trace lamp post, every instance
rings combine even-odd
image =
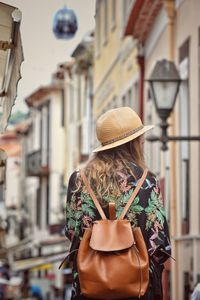
[[[161,128],[161,136],[157,136],[153,135],[146,139],[151,142],[160,141],[162,144],[161,150],[165,151],[169,148],[167,145],[168,141],[200,141],[200,136],[168,136],[167,131],[169,124],[167,120],[173,110],[179,89],[181,81],[179,74],[176,68],[174,63],[165,59],[157,62],[148,80],[150,87],[151,92],[155,105],[158,114],[161,120],[160,126]]]

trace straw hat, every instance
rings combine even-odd
[[[141,120],[137,113],[129,107],[121,107],[114,109],[110,110],[105,113],[98,118],[96,126],[96,131],[97,137],[101,145],[92,151],[97,152],[102,151],[113,148],[126,143],[138,137],[154,127],[153,125],[145,126],[143,125]]]

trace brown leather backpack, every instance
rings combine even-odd
[[[127,212],[143,183],[147,174],[147,170],[145,170],[143,175],[121,214],[118,220],[115,217],[115,206],[113,202],[109,204],[110,219],[107,219],[82,170],[80,173],[84,183],[102,219],[103,220],[94,221],[92,227],[85,230],[84,234],[79,247],[77,258],[77,263],[81,292],[86,297],[94,299],[119,299],[133,297],[140,297],[144,295],[147,289],[149,281],[149,263],[148,254],[144,240],[140,228],[132,228],[130,221],[124,218]]]

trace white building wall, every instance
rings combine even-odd
[[[49,195],[50,205],[49,204],[50,212],[50,217],[49,219],[50,225],[59,223],[59,219],[61,211],[61,194],[60,196],[61,188],[61,179],[64,173],[64,165],[65,137],[64,127],[62,127],[61,121],[62,113],[62,109],[61,92],[59,91],[51,94],[50,115],[50,121],[51,125],[50,132],[50,176],[49,183],[50,191]]]
[[[84,96],[83,103],[83,117],[82,136],[82,153],[87,155],[91,153],[92,135],[93,126],[92,121],[92,106],[91,108],[92,101],[91,97],[92,93],[92,89],[91,76],[90,72],[88,72],[87,81],[84,75],[83,81],[84,79],[84,87],[83,92],[82,90]]]
[[[28,154],[34,152],[34,151],[38,151],[40,148],[40,131],[41,123],[40,125],[41,119],[41,114],[39,110],[33,108],[31,111],[31,117],[30,117],[32,121],[31,126],[32,126],[26,139],[27,145],[27,152]]]
[[[5,204],[6,202],[6,207],[14,206],[19,209],[20,205],[20,159],[19,157],[8,157],[7,161],[6,180],[6,199]]]
[[[61,210],[60,190],[60,188],[61,184],[60,177],[61,174],[55,172],[50,174],[50,203],[49,210],[50,208],[49,215],[49,221],[50,225],[57,224],[59,223],[59,217]]]
[[[7,162],[6,175],[6,179],[5,202],[5,207],[7,208],[7,212],[6,214],[9,220],[9,229],[8,233],[6,237],[6,245],[8,246],[18,242],[19,239],[18,234],[18,223],[20,220],[21,216],[20,209],[21,211],[22,197],[22,193],[20,184],[21,182],[21,160],[20,156],[17,156],[13,157],[8,157]]]
[[[34,151],[38,151],[40,148],[40,133],[41,127],[40,129],[41,125],[40,123],[41,121],[41,114],[39,110],[35,111],[34,110],[33,117],[33,139],[32,150]]]
[[[51,173],[53,173],[57,172],[62,173],[64,169],[64,138],[65,140],[64,131],[64,127],[62,127],[61,122],[61,115],[62,111],[61,102],[61,93],[60,91],[53,94],[52,95],[50,109],[50,121],[51,125],[50,132],[50,169]]]
[[[42,129],[41,127],[42,133],[42,140],[41,157],[41,162],[42,166],[46,166],[48,162],[48,158],[47,139],[47,126],[48,126],[47,122],[48,114],[47,110],[47,106],[43,106],[41,113],[42,123]]]
[[[72,172],[74,171],[76,159],[77,153],[76,155],[77,136],[76,132],[77,128],[77,107],[78,103],[77,98],[78,98],[77,94],[78,92],[77,85],[75,85],[74,81],[68,77],[66,83],[65,87],[66,89],[66,133],[65,137],[66,147],[66,154],[65,152],[66,158],[66,185]]]
[[[40,217],[41,217],[40,223],[41,225],[41,230],[44,231],[47,229],[47,220],[46,216],[47,212],[46,207],[47,209],[47,178],[45,177],[44,176],[41,180],[41,204],[40,209],[41,207],[41,212],[42,212]]]

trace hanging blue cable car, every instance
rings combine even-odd
[[[53,24],[53,31],[55,35],[58,39],[69,39],[73,38],[78,28],[77,18],[73,10],[69,9],[66,6],[58,11],[57,12],[54,17]]]

